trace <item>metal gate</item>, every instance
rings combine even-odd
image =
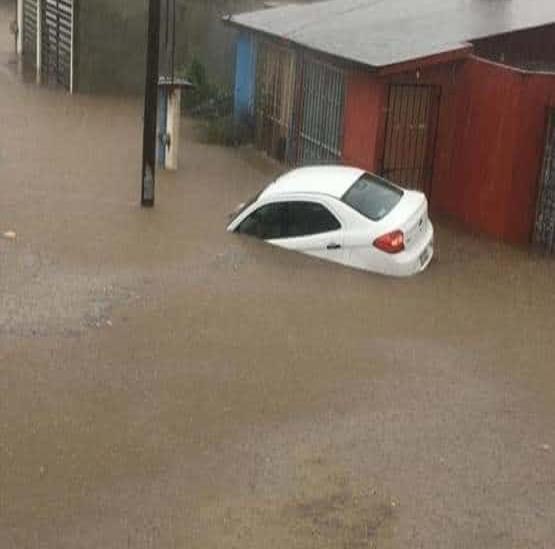
[[[540,184],[539,191],[535,236],[536,243],[540,245],[549,252],[555,252],[555,109],[551,109],[549,115],[548,129],[544,162]]]
[[[257,146],[265,151],[271,156],[281,161],[285,160],[288,151],[294,100],[295,82],[295,57],[292,51],[265,40],[260,40],[257,44],[256,89],[256,127],[255,138]]]
[[[341,159],[344,113],[345,91],[345,77],[343,71],[329,64],[315,60],[306,60],[302,66],[302,104],[300,112],[300,123],[297,160],[302,165],[329,163],[337,163]]]
[[[440,88],[436,86],[399,84],[391,84],[390,89],[385,135],[385,142],[382,169],[383,176],[408,188],[416,189],[425,192],[429,197],[431,190],[440,98]]]
[[[29,63],[33,66],[36,66],[37,50],[37,34],[38,30],[37,19],[37,0],[23,0],[23,53],[26,60]]]
[[[71,90],[72,86],[73,38],[73,0],[43,0],[42,19],[42,65],[41,69],[45,82],[61,84],[65,89]]]

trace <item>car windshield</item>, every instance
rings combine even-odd
[[[261,194],[262,194],[263,190],[259,192],[254,196],[245,202],[239,205],[236,210],[231,213],[229,217],[230,222],[234,220],[244,211],[250,206],[257,201]]]
[[[403,195],[403,191],[380,177],[370,174],[365,174],[359,179],[358,179],[342,198],[341,200],[366,217],[374,221],[378,221],[385,217],[399,202]]]

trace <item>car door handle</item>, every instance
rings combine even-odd
[[[329,250],[333,250],[340,249],[341,247],[341,245],[337,243],[330,243],[327,245],[327,249]]]

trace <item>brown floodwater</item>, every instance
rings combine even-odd
[[[0,234],[13,230],[15,238],[0,238],[0,549],[67,549],[250,548],[552,548],[555,532],[555,261],[468,234],[448,221],[436,220],[439,255],[426,273],[408,280],[389,279],[316,260],[225,233],[226,214],[282,170],[250,148],[228,149],[198,143],[192,122],[185,119],[179,172],[159,174],[156,207],[148,211],[139,208],[141,103],[134,99],[74,96],[22,82],[9,54],[6,8],[0,8]]]

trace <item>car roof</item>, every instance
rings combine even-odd
[[[324,194],[332,196],[336,198],[341,198],[358,179],[366,172],[362,169],[342,166],[331,166],[318,166],[299,168],[292,171],[280,177],[266,188],[260,196],[260,198],[267,198],[285,194],[305,193],[314,194]]]

